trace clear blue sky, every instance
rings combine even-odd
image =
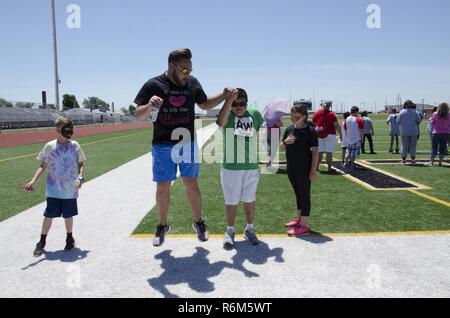
[[[415,1],[407,0],[324,0],[314,1],[292,0],[183,0],[160,1],[150,0],[56,0],[61,97],[64,93],[75,94],[80,102],[88,96],[97,96],[109,102],[115,102],[116,109],[131,104],[143,83],[150,78],[163,73],[167,66],[167,55],[173,48],[188,47],[193,51],[194,74],[200,81],[208,95],[218,93],[226,86],[246,88],[250,101],[261,107],[277,97],[312,98],[315,90],[315,100],[332,99],[349,107],[354,104],[370,109],[377,103],[378,107],[395,102],[398,93],[404,98],[433,103],[450,99],[450,29],[449,24],[450,0]],[[54,101],[51,8],[49,0],[0,0],[0,96],[8,100],[40,102],[41,90],[47,90],[49,103]],[[367,5],[375,3],[381,7],[381,29],[375,30],[367,28]],[[69,14],[65,11],[71,2],[81,7],[81,29],[70,29],[65,25]]]

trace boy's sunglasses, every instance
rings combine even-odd
[[[65,138],[70,140],[73,135],[73,125],[71,124],[65,124],[61,129],[61,135]]]
[[[245,107],[247,106],[247,102],[233,102],[232,105],[232,107]]]

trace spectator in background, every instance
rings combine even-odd
[[[351,110],[351,115],[346,120],[344,126],[345,132],[346,130],[346,135],[348,146],[346,154],[346,160],[348,161],[351,168],[356,168],[355,162],[356,158],[360,155],[361,151],[361,142],[363,138],[364,134],[364,123],[361,117],[358,117],[359,113],[359,108],[355,105]]]
[[[404,104],[404,107],[396,119],[396,121],[400,126],[400,132],[402,143],[402,159],[400,163],[402,166],[406,165],[406,160],[409,152],[411,158],[411,163],[414,167],[416,164],[416,150],[419,133],[419,125],[421,121],[421,118],[418,112],[414,109],[415,104],[411,100],[407,100]]]
[[[321,162],[323,158],[323,154],[326,153],[326,160],[328,168],[328,173],[335,173],[332,169],[332,155],[335,147],[336,141],[336,132],[338,132],[341,139],[342,134],[341,130],[335,113],[331,111],[332,105],[332,101],[327,101],[322,104],[322,108],[316,111],[313,116],[312,119],[316,125],[316,130],[318,134],[319,142],[319,157],[317,169]]]
[[[427,123],[427,127],[426,129],[429,135],[430,139],[430,143],[432,143],[432,136],[433,126],[431,120],[432,122],[432,116],[428,119]],[[434,107],[433,110],[433,115],[436,111],[437,112],[438,107]]]
[[[393,153],[393,152],[394,138],[395,140],[396,147],[395,149],[395,153],[399,154],[399,141],[400,129],[399,125],[396,120],[398,115],[396,109],[392,109],[390,114],[386,122],[389,127],[389,134],[391,138],[389,153]]]
[[[442,166],[442,162],[445,156],[445,150],[447,142],[449,137],[450,131],[450,124],[449,105],[446,103],[441,103],[438,107],[436,112],[434,112],[430,120],[430,124],[432,127],[432,144],[431,161],[429,166],[432,166],[437,155],[439,150],[439,166]]]
[[[417,105],[414,103],[412,107],[417,113],[419,116],[421,121],[423,121],[424,117],[422,113],[418,111],[417,110]],[[417,126],[418,126],[418,133],[417,140],[421,139],[420,138],[420,130],[419,126],[420,122]]]
[[[374,151],[373,145],[373,141],[372,136],[374,136],[374,132],[372,120],[368,117],[368,113],[369,112],[365,111],[361,113],[361,114],[364,124],[364,136],[362,142],[362,153],[365,153],[365,139],[367,138],[369,142],[370,152],[370,154],[376,154]]]
[[[266,167],[270,167],[275,157],[280,145],[280,130],[283,126],[283,121],[281,117],[280,119],[277,123],[272,126],[267,126],[267,134],[266,138],[267,146],[267,151],[269,159]],[[272,134],[274,138],[276,135],[277,137],[272,142]]]
[[[345,112],[343,115],[344,120],[343,121],[341,125],[341,128],[342,136],[340,140],[342,152],[342,164],[347,165],[348,163],[348,161],[346,159],[346,153],[348,146],[347,134],[345,129],[345,125],[346,119],[350,116],[350,112]]]

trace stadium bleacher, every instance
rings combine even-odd
[[[105,113],[97,111],[90,111],[82,109],[73,109],[62,112],[50,109],[34,109],[11,107],[0,107],[0,129],[15,129],[28,128],[53,127],[56,119],[60,116],[70,117],[73,121],[75,125],[89,125],[99,123],[107,123],[136,122],[136,118],[132,116],[126,116],[115,113]]]

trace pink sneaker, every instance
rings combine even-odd
[[[304,226],[300,224],[299,226],[293,228],[287,232],[288,236],[297,236],[295,237],[302,236],[306,236],[310,235],[310,231],[309,228]]]
[[[416,164],[416,160],[412,160],[411,163],[412,166],[416,166],[417,162]]]
[[[401,166],[405,166],[406,164],[406,160],[401,160],[400,163]]]
[[[296,219],[286,224],[285,223],[285,227],[289,228],[293,228],[299,226],[300,224],[300,220],[301,219],[297,218]]]

